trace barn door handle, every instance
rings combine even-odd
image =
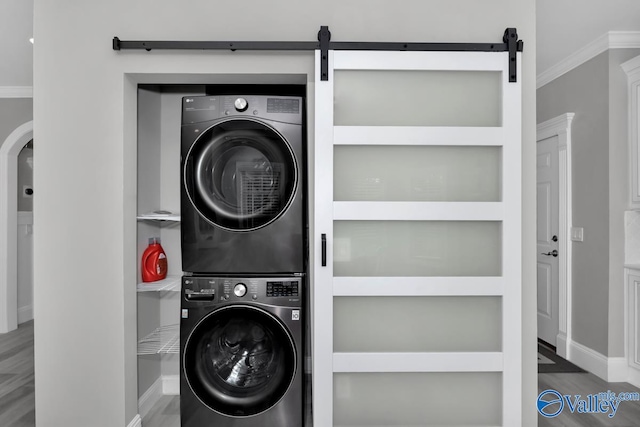
[[[541,253],[542,255],[549,256],[557,257],[558,255],[558,251],[554,249],[553,251],[546,253]]]
[[[322,258],[321,264],[324,268],[326,266],[327,254],[327,247],[326,234],[321,234],[322,252],[321,258]]]

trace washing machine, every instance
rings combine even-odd
[[[290,96],[210,95],[184,97],[182,101],[181,152],[181,209],[182,265],[184,272],[202,274],[279,274],[305,271],[306,245],[305,152],[303,142],[303,98]]]
[[[220,427],[299,427],[303,425],[303,321],[302,304],[303,276],[290,276],[263,278],[247,277],[206,277],[184,276],[182,280],[180,339],[181,362],[180,379],[181,427],[215,426]]]

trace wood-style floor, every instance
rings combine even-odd
[[[33,343],[33,321],[19,325],[18,330],[5,334],[0,334],[0,427],[35,427]],[[553,373],[551,374],[539,374],[539,390],[555,389],[562,394],[585,396],[607,391],[620,392],[640,392],[640,390],[626,383],[608,383],[589,373]],[[538,421],[540,427],[556,426],[573,427],[640,427],[640,402],[622,402],[614,418],[601,414],[572,414],[567,408],[557,417],[549,419],[539,416]],[[179,427],[179,396],[163,396],[142,420],[144,427]]]
[[[0,427],[35,427],[34,369],[33,320],[19,325],[17,330],[4,334],[0,334]]]
[[[550,389],[556,390],[562,395],[572,395],[571,401],[575,402],[575,395],[580,395],[582,399],[587,400],[587,395],[597,395],[598,393],[611,391],[617,394],[621,392],[640,392],[639,389],[627,383],[609,383],[590,373],[554,373],[552,374],[538,374],[538,381],[539,392]],[[549,418],[538,415],[538,427],[559,426],[568,427],[640,427],[640,401],[626,401],[621,402],[614,417],[610,418],[605,414],[572,413],[567,405],[557,417]]]

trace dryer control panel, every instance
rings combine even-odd
[[[182,124],[194,124],[224,118],[241,116],[254,117],[286,123],[303,124],[303,99],[299,97],[285,96],[246,95],[240,94],[219,96],[210,95],[198,96],[187,96],[182,99]]]

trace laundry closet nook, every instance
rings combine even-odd
[[[310,370],[308,307],[307,248],[307,149],[305,76],[262,76],[269,84],[240,84],[243,80],[256,81],[255,77],[232,76],[206,85],[184,84],[138,85],[137,94],[137,289],[138,389],[139,413],[143,418],[161,395],[182,395],[183,405],[193,405],[186,393],[199,375],[188,381],[189,366],[181,367],[180,353],[191,354],[184,340],[196,334],[193,324],[185,334],[186,317],[206,301],[198,295],[209,295],[212,301],[235,299],[241,304],[244,296],[258,302],[264,297],[273,295],[267,303],[273,304],[279,295],[295,296],[299,302],[294,324],[299,324],[294,353],[286,364],[299,380],[294,390],[284,383],[284,392],[298,395],[298,416],[302,421],[304,390],[303,378]],[[151,238],[161,243],[167,262],[167,277],[157,281],[144,281],[142,256]],[[228,134],[220,136],[200,135],[210,126],[205,123],[202,115],[217,114],[228,94],[243,95],[248,108],[234,107],[230,118],[230,110],[220,111],[220,124]],[[235,294],[217,296],[218,288],[191,290],[190,283],[203,283],[202,273],[212,276],[226,276],[225,283],[236,283]],[[284,140],[283,154],[275,153],[278,135],[288,135],[283,123],[293,113],[298,114],[298,141]],[[208,183],[214,193],[200,205],[191,204],[203,191],[190,187],[191,177],[187,169],[197,171],[199,180],[219,179]],[[243,123],[256,123],[257,116],[275,119],[272,137],[266,136]],[[267,240],[260,243],[256,233],[233,229],[232,219],[248,217],[236,224],[249,230],[267,230]],[[291,215],[296,216],[299,244],[293,243],[286,230],[291,227]],[[206,222],[221,210],[235,207],[238,213],[222,215],[215,227]],[[271,395],[257,407],[259,414],[268,409],[268,401],[277,397],[276,388],[265,386]],[[193,149],[190,137],[184,139],[185,123],[197,133]],[[256,255],[255,251],[270,244],[286,246]],[[261,153],[276,158],[264,158],[248,169],[246,164]],[[287,170],[285,158],[293,145],[296,153]],[[214,203],[221,203],[208,217],[200,212]],[[248,409],[247,397],[238,397],[238,408]],[[208,405],[218,408],[212,415],[226,410],[211,400]],[[268,317],[251,327],[268,327]],[[260,272],[269,274],[261,291]],[[277,332],[267,332],[267,339],[277,339]],[[258,355],[248,357],[246,362],[251,371],[251,363]],[[291,409],[278,409],[278,413],[296,413]],[[294,274],[283,282],[281,276],[289,273]],[[261,215],[271,215],[273,219],[260,220]],[[231,327],[236,328],[239,321],[231,320]],[[201,167],[201,163],[208,160],[212,165]],[[194,151],[200,158],[190,161]],[[259,373],[247,373],[259,379]],[[290,288],[295,282],[295,295]],[[215,134],[215,125],[208,129]],[[276,261],[265,264],[271,257]],[[207,401],[201,394],[198,399]]]

